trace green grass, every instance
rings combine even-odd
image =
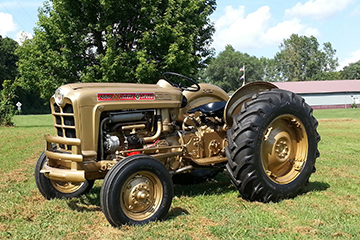
[[[0,238],[21,239],[353,239],[360,238],[360,160],[360,109],[341,109],[339,110],[318,110],[313,113],[319,121],[318,130],[322,138],[319,147],[321,155],[316,164],[317,172],[311,176],[309,185],[297,197],[279,202],[266,204],[255,202],[248,202],[242,199],[225,174],[220,174],[215,181],[191,186],[176,186],[174,199],[169,213],[164,221],[153,222],[143,226],[124,226],[120,229],[111,227],[101,212],[99,200],[101,181],[97,181],[95,186],[89,194],[80,198],[68,200],[45,200],[37,190],[33,177],[33,169],[37,159],[44,147],[43,134],[53,132],[51,115],[25,116],[15,116],[15,128],[0,128],[0,197]]]

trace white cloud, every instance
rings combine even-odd
[[[21,31],[17,33],[16,36],[16,40],[21,46],[23,42],[28,39],[32,39],[33,37],[34,36],[30,33],[23,31]]]
[[[340,64],[337,70],[341,70],[345,67],[352,63],[354,63],[360,60],[360,49],[356,51],[351,53],[351,57],[344,59]]]
[[[293,7],[285,10],[285,16],[290,18],[299,17],[310,17],[319,20],[326,19],[334,15],[334,14],[343,10],[349,5],[355,1],[353,0],[309,0],[303,4],[299,2]]]
[[[268,43],[269,44],[279,44],[284,39],[288,38],[291,34],[296,33],[302,35],[310,36],[312,35],[316,37],[320,35],[319,31],[315,28],[307,27],[306,25],[302,24],[300,20],[296,18],[293,19],[278,23],[276,26],[269,29],[267,31],[263,36],[263,41]]]
[[[4,36],[8,34],[8,32],[11,32],[16,30],[17,28],[16,24],[13,22],[13,18],[11,14],[4,13],[0,12],[0,35]]]
[[[289,38],[292,33],[309,36],[311,35],[320,36],[319,31],[315,28],[308,27],[308,26],[301,23],[300,19],[294,19],[281,22],[273,27],[269,26],[273,23],[273,20],[270,11],[270,7],[264,6],[251,13],[246,15],[244,6],[239,6],[238,9],[234,9],[231,5],[226,8],[225,14],[216,21],[215,24],[216,31],[214,35],[214,41],[213,45],[218,52],[223,50],[227,44],[231,44],[236,50],[244,52],[250,49],[263,48],[264,46],[275,45],[280,45],[283,39]]]
[[[256,48],[258,44],[256,39],[259,39],[264,33],[266,29],[266,25],[271,17],[270,10],[269,6],[264,6],[260,8],[256,11],[245,16],[245,7],[240,5],[238,9],[234,9],[231,5],[226,8],[225,14],[217,21],[215,23],[216,32],[214,36],[214,44],[215,48],[223,48],[227,44],[232,44],[235,48],[240,47],[240,52],[242,48]]]

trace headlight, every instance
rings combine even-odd
[[[59,105],[61,105],[63,102],[64,94],[61,88],[57,88],[59,89],[56,89],[54,97],[55,97],[55,102]]]

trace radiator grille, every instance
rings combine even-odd
[[[72,104],[67,103],[64,107],[61,107],[54,103],[53,106],[54,126],[56,130],[57,135],[60,137],[72,138],[76,138],[75,122],[74,113],[73,107]],[[72,150],[72,146],[71,145],[59,144],[59,148],[67,150]]]

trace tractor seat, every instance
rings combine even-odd
[[[219,117],[222,117],[225,106],[227,102],[225,101],[222,101],[218,102],[213,102],[201,105],[194,108],[188,111],[189,114],[196,113],[194,112],[199,111],[203,113],[204,115],[209,116],[215,115]]]

